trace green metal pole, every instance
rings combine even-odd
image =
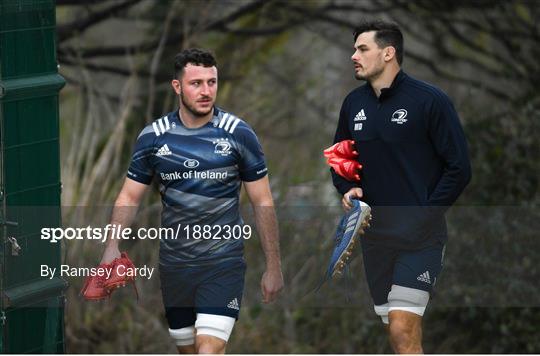
[[[51,244],[40,239],[40,228],[61,226],[60,203],[60,170],[58,94],[65,82],[57,72],[55,2],[51,0],[0,0],[0,216],[1,230],[0,295],[0,353],[56,353],[64,351],[63,322],[65,281],[59,278],[47,279],[40,276],[40,266],[45,264],[57,268],[61,263],[60,244]]]

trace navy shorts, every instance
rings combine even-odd
[[[366,276],[371,296],[375,305],[382,305],[388,303],[388,296],[392,285],[396,285],[426,291],[431,293],[442,268],[444,253],[444,245],[440,243],[418,250],[400,250],[378,245],[362,240],[362,251]]]
[[[160,265],[160,277],[163,301],[165,308],[165,313],[170,329],[178,329],[194,325],[196,320],[196,314],[201,313],[227,316],[238,319],[244,286],[244,281],[246,265],[242,258],[216,264],[193,267],[172,267]]]

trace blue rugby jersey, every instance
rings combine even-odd
[[[127,174],[128,178],[144,184],[150,184],[154,176],[159,180],[163,207],[162,212],[162,227],[175,229],[181,232],[176,239],[160,239],[160,263],[164,265],[199,265],[220,262],[226,259],[241,258],[243,253],[243,239],[195,239],[193,233],[195,226],[230,226],[243,224],[239,211],[239,197],[242,181],[254,181],[264,177],[268,173],[262,149],[254,132],[247,123],[233,115],[216,107],[212,119],[204,126],[193,129],[185,127],[179,118],[178,110],[168,114],[144,128],[138,137]],[[187,225],[191,229],[190,237],[184,229]],[[212,235],[218,232],[214,227]]]

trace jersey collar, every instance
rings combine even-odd
[[[216,106],[214,106],[213,111],[213,115],[211,120],[203,126],[201,128],[209,125],[213,125],[215,126],[219,123],[220,119],[219,115],[222,110],[220,109]],[[186,127],[185,126],[180,118],[179,113],[179,108],[177,108],[174,112],[173,116],[175,120],[176,120],[178,124],[187,129],[190,129]]]
[[[218,125],[220,120],[220,112],[223,111],[216,106],[214,106],[213,116],[211,120],[209,121],[214,127]]]

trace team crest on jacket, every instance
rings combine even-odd
[[[227,138],[219,138],[215,140],[211,142],[215,145],[215,149],[214,153],[216,154],[220,154],[222,156],[227,156],[231,154],[231,145],[228,140]]]
[[[399,124],[403,124],[404,123],[408,120],[406,119],[407,113],[408,112],[404,109],[400,109],[398,110],[397,110],[392,114],[391,121],[392,122]]]

